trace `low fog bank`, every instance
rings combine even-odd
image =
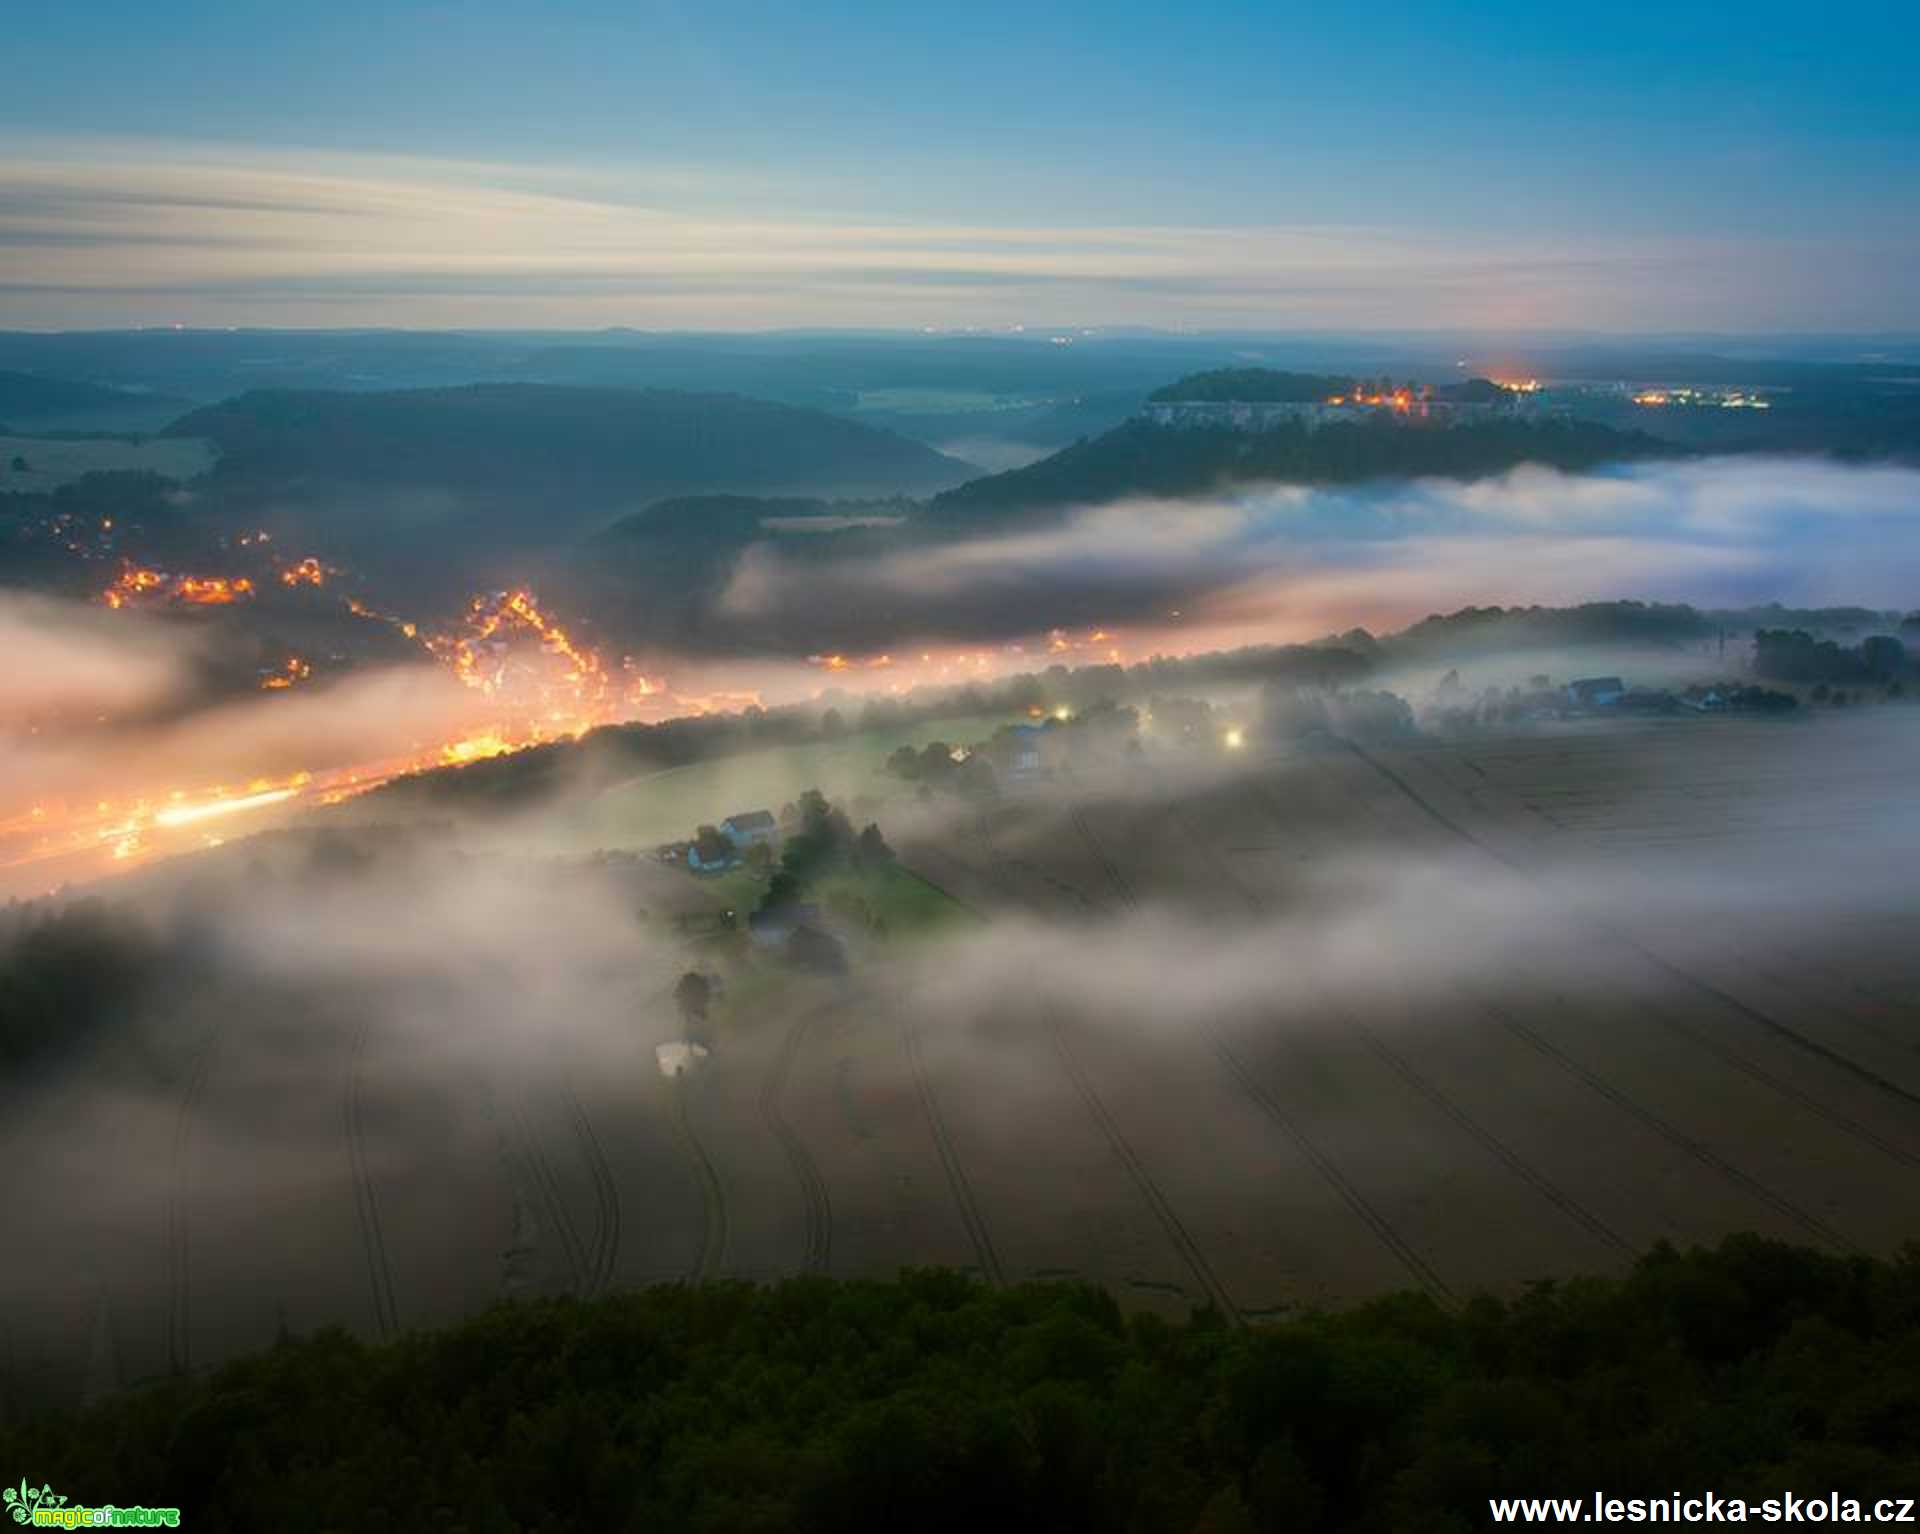
[[[96,995],[89,1029],[11,1080],[4,1179],[8,1207],[67,1255],[61,1269],[15,1264],[3,1283],[10,1311],[46,1324],[22,1362],[86,1344],[103,1306],[121,1335],[121,1376],[160,1371],[164,1314],[193,1306],[203,1354],[222,1325],[258,1342],[277,1324],[369,1323],[355,1200],[373,1200],[413,1315],[457,1313],[505,1292],[576,1283],[590,1221],[557,1217],[535,1119],[565,1125],[576,1093],[598,1102],[588,1134],[622,1165],[629,1222],[674,1221],[659,1276],[684,1276],[699,1259],[700,1153],[745,1168],[729,1197],[791,1202],[766,1124],[740,1117],[702,1151],[678,1141],[654,1048],[684,1036],[673,988],[691,968],[725,978],[699,1090],[749,1110],[796,1018],[810,1013],[830,1035],[857,1034],[862,1103],[913,1104],[918,1089],[898,1030],[915,1028],[934,1080],[1026,1143],[1078,1111],[1062,1077],[1036,1070],[1035,1040],[1064,1020],[1089,1049],[1165,1064],[1223,1040],[1259,1050],[1283,1035],[1352,1041],[1351,1028],[1449,1029],[1488,1004],[1520,1019],[1565,1017],[1567,994],[1618,1007],[1692,1004],[1694,991],[1648,967],[1651,951],[1714,955],[1719,983],[1745,963],[1850,965],[1914,914],[1910,869],[1920,825],[1896,770],[1920,739],[1902,710],[1797,727],[1696,720],[1569,789],[1606,799],[1621,823],[1669,818],[1675,793],[1692,800],[1678,838],[1622,848],[1577,836],[1480,842],[1449,830],[1338,743],[1287,750],[1254,733],[1244,754],[1169,747],[1063,787],[983,803],[911,798],[882,810],[883,827],[906,865],[968,904],[975,917],[921,938],[847,933],[854,962],[844,981],[818,981],[742,941],[692,937],[675,922],[701,884],[650,859],[474,856],[449,829],[380,827],[260,837],[149,872],[116,905],[125,986]],[[1900,954],[1858,979],[1895,997],[1920,980]],[[1743,768],[1711,794],[1690,740]],[[1219,1166],[1222,1197],[1252,1196]]]
[[[1717,606],[1861,604],[1908,609],[1920,587],[1920,470],[1805,459],[1725,458],[1637,465],[1585,476],[1528,466],[1485,481],[1392,483],[1345,489],[1271,487],[1203,500],[1125,502],[1084,511],[1062,526],[981,535],[851,559],[798,558],[762,543],[744,553],[712,613],[715,634],[870,652],[929,637],[999,640],[1058,627],[1127,626],[1136,642],[1203,649],[1259,636],[1294,641],[1359,624],[1379,631],[1462,605],[1567,604],[1622,595]]]

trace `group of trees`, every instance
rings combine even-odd
[[[876,824],[870,823],[857,833],[845,812],[830,803],[818,789],[808,789],[793,806],[784,808],[781,819],[787,830],[781,857],[761,900],[760,910],[771,912],[790,910],[801,903],[818,880],[836,869],[849,868],[858,872],[876,870],[893,862],[893,852]]]
[[[1833,640],[1819,639],[1802,629],[1760,629],[1754,634],[1754,672],[1769,680],[1805,683],[1893,683],[1906,675],[1910,659],[1901,639],[1888,635],[1873,635],[1854,646],[1844,646]]]
[[[1538,1285],[1507,1301],[1480,1296],[1451,1311],[1411,1293],[1239,1330],[1209,1312],[1179,1324],[1122,1310],[1091,1286],[1031,1284],[995,1289],[947,1271],[909,1271],[896,1280],[674,1285],[602,1298],[512,1303],[451,1328],[375,1345],[333,1331],[71,1413],[43,1413],[0,1430],[0,1456],[80,1499],[179,1505],[199,1530],[371,1528],[402,1518],[467,1534],[594,1527],[643,1530],[1031,1529],[1179,1534],[1484,1529],[1490,1497],[1681,1494],[1911,1496],[1920,1482],[1920,1250],[1890,1260],[1833,1256],[1747,1236],[1706,1251],[1654,1250],[1623,1277]]]
[[[0,1069],[12,1071],[45,1052],[80,1039],[134,1003],[160,972],[166,955],[159,941],[131,916],[91,897],[59,906],[49,903],[13,904],[0,913]]]
[[[1385,742],[1412,736],[1416,728],[1412,707],[1403,699],[1389,691],[1355,690],[1326,693],[1279,685],[1264,690],[1261,707],[1262,726],[1269,739],[1282,742],[1302,740],[1317,734],[1365,742]]]
[[[890,754],[884,765],[886,773],[928,791],[950,791],[972,798],[989,798],[998,790],[994,767],[981,752],[956,748],[944,740],[934,740],[917,751],[911,745],[903,745]]]

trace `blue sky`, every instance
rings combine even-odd
[[[1920,328],[1920,29],[1894,5],[1373,5],[807,5],[671,0],[560,4],[116,4],[22,8],[6,22],[7,90],[0,97],[0,324],[269,323],[999,324],[1016,322],[1753,330]]]

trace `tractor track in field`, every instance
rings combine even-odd
[[[1628,1256],[1638,1255],[1636,1247],[1524,1159],[1423,1076],[1370,1028],[1351,1017],[1348,1021],[1372,1051],[1397,1072],[1414,1090],[1556,1208],[1613,1250]]]
[[[694,1167],[701,1188],[703,1213],[702,1241],[690,1275],[696,1279],[711,1279],[721,1272],[727,1260],[730,1241],[730,1224],[724,1185],[710,1156],[693,1127],[687,1104],[690,1087],[687,1075],[675,1075],[670,1083],[674,1098],[674,1122],[684,1150]]]
[[[1636,956],[1692,991],[1709,998],[1741,1020],[1763,1030],[1905,1105],[1909,1109],[1920,1109],[1920,1096],[1843,1052],[1823,1044],[1668,959],[1613,924],[1597,916],[1566,912],[1564,917],[1632,951]],[[1538,889],[1554,893],[1542,878],[1497,849],[1430,801],[1402,775],[1357,744],[1347,742],[1349,750],[1408,801],[1454,837],[1481,851]]]
[[[1450,981],[1448,987],[1469,1004],[1490,1014],[1505,1030],[1676,1149],[1778,1213],[1831,1249],[1849,1253],[1859,1251],[1857,1245],[1807,1210],[1755,1179],[1559,1048],[1498,1001]],[[1377,764],[1356,746],[1353,752],[1447,828],[1537,885],[1527,872],[1484,844],[1423,801],[1399,778]],[[1800,1102],[1803,1095],[1758,1068],[1733,1056],[1731,1062]],[[1871,1134],[1821,1105],[1807,1103],[1824,1118],[1863,1134]],[[1701,1041],[1692,1029],[1681,1028],[1683,1034]],[[1596,923],[1597,929],[1614,936],[1610,929]],[[1628,946],[1639,953],[1639,946],[1626,939]],[[1656,1013],[1656,1021],[1672,1022]]]
[[[1056,1052],[1070,1083],[1168,1236],[1209,1305],[1235,1325],[1244,1325],[1244,1318],[1197,1243],[1133,1147],[1076,1059],[1063,1021],[1050,1008],[1049,1029]]]
[[[1074,1091],[1185,1265],[1194,1284],[1210,1306],[1235,1325],[1244,1325],[1243,1315],[1197,1242],[1083,1069],[1073,1049],[1066,1025],[1055,1008],[1048,1008],[1048,1030],[1057,1057]],[[1077,830],[1130,909],[1137,904],[1123,874],[1093,836],[1082,811],[1076,806],[1069,812]],[[981,840],[996,863],[1004,861],[983,824]],[[1098,903],[1076,887],[1066,886],[1084,904],[1096,908]]]
[[[1287,1139],[1343,1203],[1375,1235],[1422,1289],[1445,1303],[1453,1303],[1454,1293],[1441,1276],[1391,1224],[1272,1093],[1211,1023],[1201,1023],[1216,1057],[1251,1103]],[[1118,897],[1129,910],[1137,908],[1137,899],[1130,881],[1095,838],[1082,812],[1074,811],[1075,826],[1109,876]],[[1175,802],[1171,811],[1191,838],[1191,827]],[[1236,887],[1254,910],[1259,908],[1252,894],[1235,880]]]
[[[587,1254],[556,1174],[528,1113],[523,1096],[510,1104],[510,1117],[523,1169],[547,1216],[549,1226],[558,1237],[569,1276],[567,1287],[572,1294],[581,1295],[588,1293],[589,1270]]]
[[[803,1267],[808,1273],[825,1274],[830,1267],[832,1240],[832,1208],[828,1188],[809,1150],[782,1112],[781,1102],[795,1059],[819,1012],[803,1013],[787,1031],[759,1095],[758,1106],[764,1124],[783,1149],[801,1190],[805,1222]]]
[[[187,1212],[186,1160],[196,1111],[204,1091],[220,1033],[217,1029],[194,1052],[176,1116],[169,1161],[170,1174],[166,1210],[166,1235],[168,1274],[168,1309],[166,1321],[166,1344],[169,1369],[178,1374],[191,1368],[190,1326],[191,1320],[191,1246]]]
[[[995,1286],[1006,1282],[1003,1269],[972,1187],[943,1116],[925,1063],[919,1030],[910,1023],[901,1024],[902,1043],[910,1065],[922,1110],[957,1208],[983,1275]]]
[[[585,1252],[581,1293],[588,1297],[604,1294],[611,1286],[621,1243],[621,1206],[617,1186],[602,1143],[582,1103],[570,1084],[563,1080],[558,1085],[559,1096],[586,1158],[595,1206],[595,1227],[592,1245]]]
[[[391,1266],[380,1216],[377,1189],[365,1143],[362,1095],[362,1066],[372,1027],[371,1017],[365,1017],[357,1024],[350,1054],[344,1109],[344,1124],[350,1160],[356,1215],[367,1268],[377,1336],[383,1340],[395,1336],[400,1329]]]

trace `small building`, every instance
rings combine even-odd
[[[688,844],[685,854],[685,865],[691,871],[697,873],[715,873],[738,866],[740,859],[737,845],[729,843],[728,851],[724,855],[712,858],[702,858],[698,842]]]
[[[1024,723],[1003,727],[987,745],[987,758],[991,766],[1011,785],[1041,780],[1067,765],[1069,731],[1050,720],[1044,723]]]
[[[769,811],[762,809],[732,815],[723,820],[719,829],[741,852],[751,845],[770,845],[778,841],[778,826],[775,816]]]
[[[1573,680],[1567,684],[1566,693],[1571,707],[1582,710],[1606,709],[1616,707],[1626,695],[1627,690],[1621,678],[1613,676]]]
[[[1026,776],[1036,774],[1044,769],[1042,744],[1044,731],[1040,726],[1021,724],[1012,727],[1010,774]]]

